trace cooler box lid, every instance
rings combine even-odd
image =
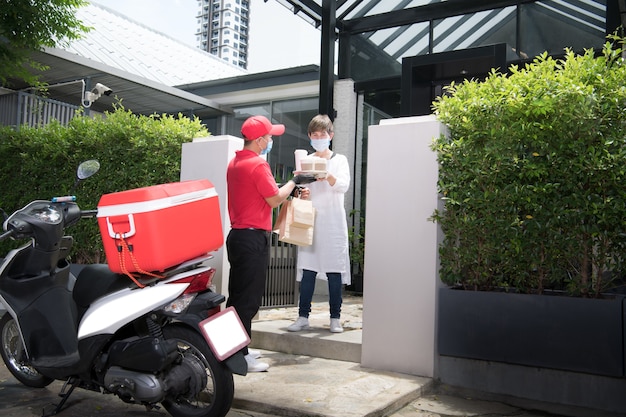
[[[105,217],[139,213],[154,211],[173,207],[177,205],[190,203],[196,201],[212,197],[217,197],[217,193],[213,185],[209,180],[202,179],[200,180],[190,180],[127,190],[103,195],[97,205],[98,209],[97,217]]]

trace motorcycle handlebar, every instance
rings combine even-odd
[[[81,218],[91,218],[96,216],[98,212],[97,208],[96,210],[85,210],[81,211]]]
[[[10,237],[12,237],[11,236],[13,232],[14,231],[10,230],[5,232],[1,234],[0,235],[0,241],[3,241]]]

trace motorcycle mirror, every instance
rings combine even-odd
[[[83,180],[90,177],[99,171],[100,163],[96,160],[88,160],[83,162],[78,166],[77,173],[77,180]]]
[[[78,185],[80,181],[88,178],[95,174],[100,169],[100,163],[96,160],[88,160],[84,161],[78,166],[76,174],[76,180],[71,189],[70,194],[72,194],[74,190]]]

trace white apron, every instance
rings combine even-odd
[[[350,185],[350,172],[347,158],[343,155],[335,154],[327,162],[327,171],[336,177],[336,182],[332,188],[327,181],[318,181],[305,186],[310,189],[310,198],[316,210],[313,244],[309,246],[299,246],[297,262],[297,281],[301,281],[303,269],[318,271],[317,278],[327,280],[326,272],[333,272],[341,273],[343,284],[349,285],[351,281],[347,219],[344,204],[344,196]]]

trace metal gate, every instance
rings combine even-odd
[[[298,295],[296,277],[297,246],[291,244],[287,244],[279,241],[277,233],[271,233],[270,257],[266,279],[265,291],[260,308],[285,307],[297,306],[298,300]]]

